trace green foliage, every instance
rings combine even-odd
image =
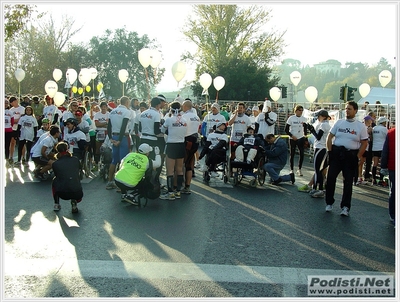
[[[140,63],[138,59],[138,51],[145,47],[151,48],[156,46],[156,41],[151,39],[146,35],[141,37],[135,32],[129,32],[124,28],[113,31],[107,30],[103,36],[99,37],[94,37],[90,40],[89,47],[89,55],[85,63],[89,66],[94,66],[98,71],[98,76],[102,83],[107,94],[115,98],[122,96],[122,84],[118,78],[118,70],[125,69],[129,72],[129,77],[127,81],[124,85],[124,94],[130,97],[135,97],[148,100],[156,83],[160,81],[166,69],[154,69],[150,66],[145,70]]]
[[[184,53],[183,58],[195,62],[197,66],[196,75],[200,76],[206,69],[213,77],[220,75],[224,77],[226,82],[224,89],[220,91],[219,98],[238,99],[248,99],[248,90],[252,98],[259,98],[264,99],[275,80],[268,81],[271,71],[268,67],[273,63],[275,58],[283,54],[283,33],[269,33],[261,32],[261,28],[270,20],[270,12],[259,6],[253,6],[243,9],[235,5],[193,5],[195,17],[188,19],[183,32],[187,39],[197,45],[197,53]],[[210,87],[210,96],[213,92],[213,87]],[[194,94],[198,93],[197,89]]]
[[[4,19],[5,41],[8,41],[13,38],[16,37],[24,31],[26,24],[29,20],[35,10],[36,6],[34,5],[29,5],[17,4],[15,5],[5,5],[4,8],[5,13],[4,14]]]

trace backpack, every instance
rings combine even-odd
[[[153,171],[153,164],[151,158],[149,158],[149,168],[146,172],[144,180],[144,186],[142,186],[143,189],[141,193],[145,198],[150,199],[158,199],[161,193],[161,186],[157,179],[156,180],[157,171]]]

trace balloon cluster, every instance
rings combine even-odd
[[[218,93],[225,85],[225,79],[221,76],[217,76],[216,78],[212,79],[211,75],[207,73],[203,73],[199,78],[200,85],[202,86],[203,90],[202,95],[204,95],[204,94],[208,95],[208,89],[211,85],[212,82],[213,84],[213,85],[217,92],[216,100],[218,100]]]

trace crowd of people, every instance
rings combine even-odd
[[[286,120],[285,135],[275,135],[275,126],[278,117],[268,99],[261,105],[246,108],[245,102],[239,102],[228,111],[217,102],[203,108],[186,99],[179,97],[170,102],[161,94],[148,101],[141,101],[124,96],[116,101],[112,101],[68,98],[62,106],[55,106],[53,98],[46,95],[42,101],[38,95],[22,102],[15,96],[5,97],[5,158],[7,166],[28,165],[31,159],[35,164],[34,176],[40,179],[46,179],[50,170],[54,173],[53,186],[54,210],[60,210],[59,198],[71,199],[72,211],[77,212],[77,203],[83,199],[82,186],[78,185],[80,164],[84,152],[89,149],[93,155],[93,173],[98,169],[102,147],[105,143],[112,148],[112,157],[108,174],[107,190],[115,189],[121,192],[121,199],[138,205],[134,192],[142,187],[144,178],[152,178],[161,186],[160,175],[165,165],[166,183],[158,197],[164,200],[173,200],[181,198],[181,194],[191,194],[191,182],[199,163],[203,162],[200,171],[209,173],[212,178],[218,176],[216,165],[228,156],[230,161],[252,163],[258,150],[262,148],[265,152],[266,160],[263,168],[269,176],[271,185],[278,185],[283,182],[295,183],[295,175],[303,176],[304,149],[309,136],[313,136],[314,174],[308,184],[298,187],[298,191],[307,192],[314,198],[325,198],[327,212],[332,212],[338,174],[343,174],[343,190],[340,206],[340,215],[349,216],[353,186],[366,184],[370,178],[373,185],[384,184],[384,176],[388,175],[391,189],[390,202],[390,217],[394,222],[394,147],[393,134],[396,128],[388,129],[386,117],[377,118],[373,110],[364,117],[364,124],[355,118],[358,110],[357,102],[346,102],[346,118],[337,120],[331,128],[329,113],[325,110],[318,111],[315,123],[311,125],[303,115],[304,106],[296,105],[293,114]],[[289,156],[289,174],[280,175],[287,164]],[[298,152],[297,170],[295,173],[295,157]],[[14,153],[17,145],[17,161],[14,163]],[[62,167],[72,167],[67,174]],[[77,188],[73,192],[64,188]],[[381,173],[377,172],[381,162]],[[70,186],[65,184],[70,179]]]

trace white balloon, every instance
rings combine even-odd
[[[216,76],[218,77],[214,78],[213,82],[214,88],[218,91],[220,90],[224,87],[225,83],[225,79],[221,76]]]
[[[79,74],[79,81],[83,86],[87,86],[91,80],[91,71],[87,68],[82,68]]]
[[[50,97],[53,98],[58,90],[58,86],[56,82],[51,80],[50,80],[46,82],[45,87],[46,94]]]
[[[370,85],[366,83],[364,83],[359,86],[359,92],[362,98],[366,97],[369,94],[370,90]]]
[[[313,86],[309,86],[305,91],[305,96],[307,100],[311,103],[312,103],[317,99],[318,93],[317,89]]]
[[[383,88],[391,81],[392,77],[392,75],[390,71],[388,70],[383,70],[379,75],[379,79],[380,83]]]
[[[120,70],[119,71],[118,76],[120,81],[123,83],[125,83],[127,80],[129,76],[129,74],[127,70],[126,69],[122,69]]]
[[[150,62],[151,67],[156,68],[157,68],[160,63],[162,58],[161,56],[161,52],[157,50],[150,50],[151,64]]]
[[[207,73],[205,73],[201,75],[199,79],[200,83],[200,84],[203,88],[205,90],[209,88],[212,82],[212,76]]]
[[[19,83],[20,82],[25,78],[25,71],[23,69],[19,68],[18,67],[15,71],[15,77]]]
[[[76,80],[78,75],[77,74],[76,70],[72,69],[68,69],[66,73],[66,77],[68,81],[71,84],[69,85],[73,85],[74,84]]]
[[[177,82],[179,83],[184,77],[186,73],[186,66],[184,62],[180,61],[179,61],[175,63],[174,63],[172,67],[172,74]]]
[[[91,74],[91,79],[93,80],[97,77],[98,73],[96,68],[93,67],[89,69],[89,70]]]
[[[150,49],[146,48],[142,48],[138,53],[138,58],[141,65],[145,68],[146,68],[150,65],[151,61],[151,54]]]
[[[281,90],[277,87],[272,87],[269,91],[270,96],[273,101],[278,101],[281,96]]]
[[[58,82],[62,77],[62,71],[59,69],[54,69],[53,73],[53,77],[56,82]]]
[[[61,92],[56,92],[56,94],[54,96],[54,104],[57,106],[61,106],[65,101],[65,95]]]
[[[296,71],[293,71],[290,75],[290,79],[293,85],[294,84],[297,88],[297,86],[299,83],[301,79],[301,75],[300,72]]]

